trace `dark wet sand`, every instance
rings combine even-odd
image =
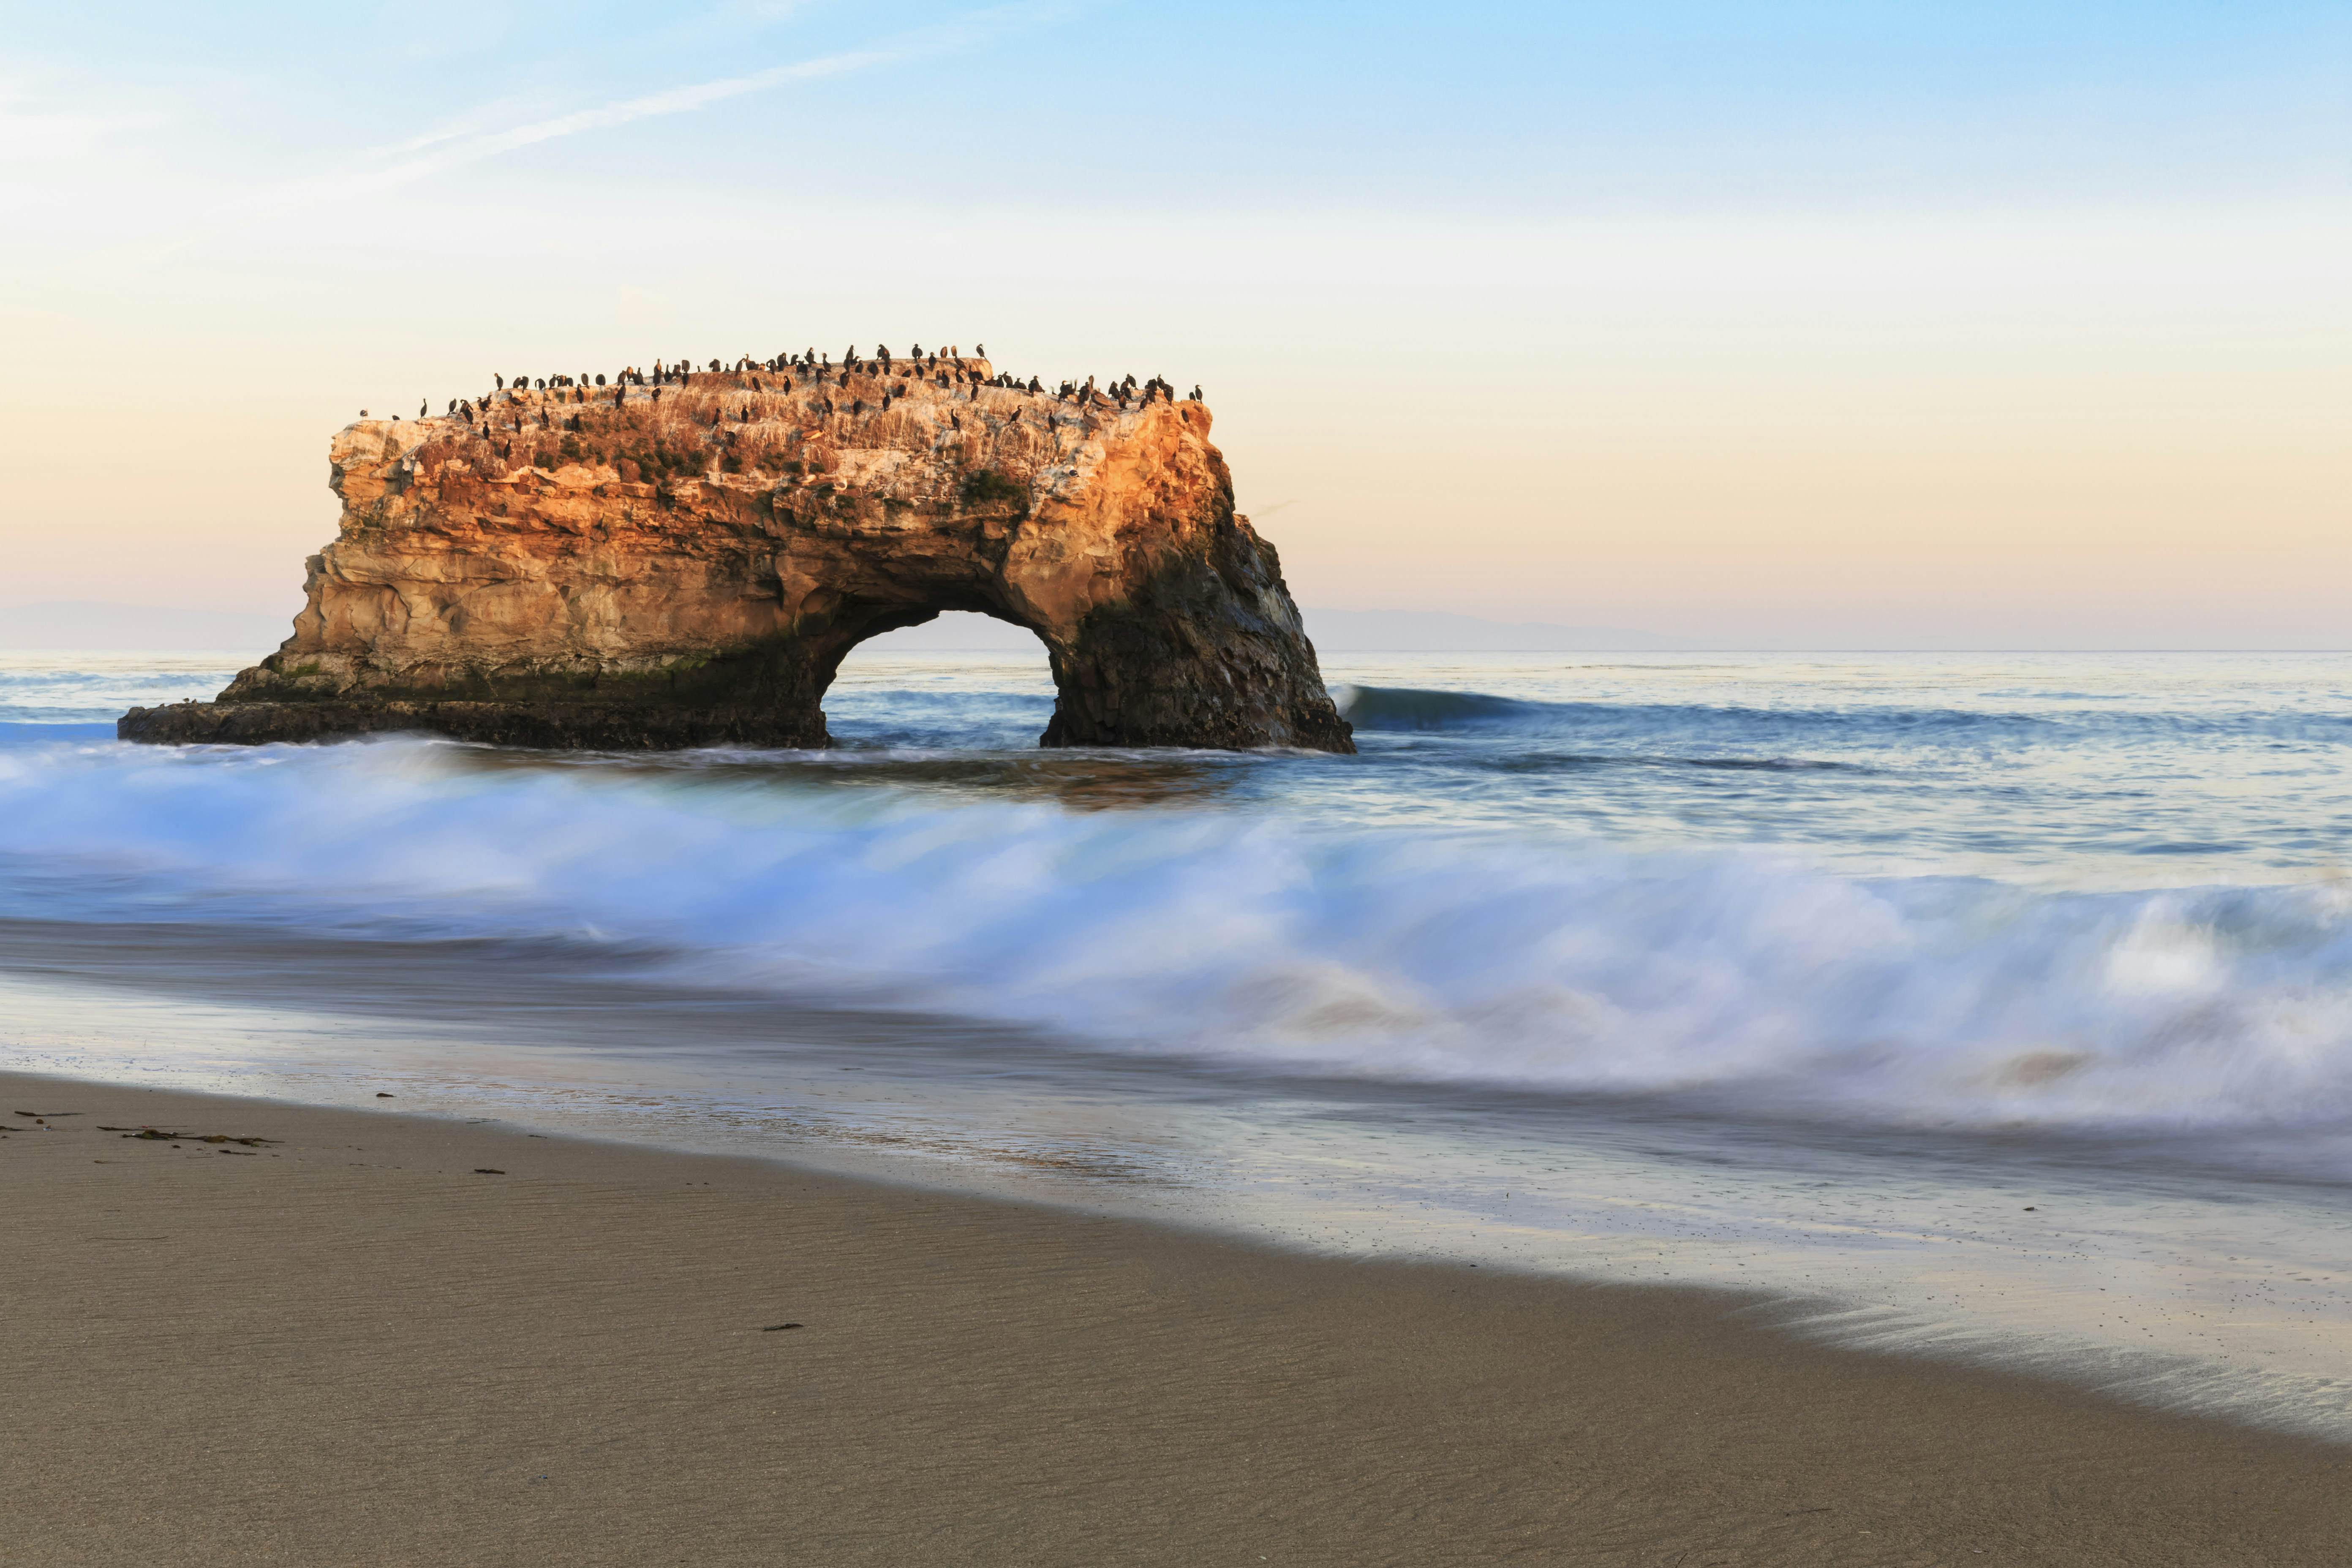
[[[1308,1259],[1102,1219],[872,1185],[767,1164],[560,1141],[395,1114],[325,1110],[0,1075],[0,1110],[74,1111],[44,1128],[0,1115],[0,1561],[9,1563],[567,1564],[2343,1564],[2352,1562],[2352,1454],[2315,1444],[2134,1409],[2026,1378],[1811,1349],[1740,1321],[1735,1300],[1696,1292],[1584,1288],[1468,1270]],[[100,1122],[280,1139],[261,1149],[125,1140]]]

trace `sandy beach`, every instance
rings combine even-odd
[[[1738,1300],[1698,1292],[1583,1288],[1484,1271],[1301,1258],[1108,1219],[851,1182],[777,1165],[543,1138],[484,1125],[204,1097],[5,1076],[5,1421],[0,1423],[0,1560],[28,1563],[146,1563],[168,1553],[275,1563],[1618,1563],[1637,1564],[2340,1564],[2352,1528],[2347,1456],[2322,1445],[2129,1408],[2028,1378],[1813,1349],[1742,1320]]]

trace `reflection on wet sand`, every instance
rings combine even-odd
[[[1056,750],[1024,752],[922,752],[894,749],[847,747],[824,752],[704,751],[680,753],[550,753],[467,746],[456,749],[470,766],[488,771],[573,769],[709,786],[902,790],[952,796],[1031,801],[1087,811],[1229,805],[1249,792],[1260,769],[1292,760],[1286,754]]]
[[[2341,1263],[2340,1184],[2168,1140],[1860,1128],[1759,1115],[1753,1105],[1272,1074],[1152,1054],[1095,1049],[1035,1030],[888,1007],[887,998],[699,990],[678,984],[675,953],[593,942],[338,942],[181,923],[107,926],[0,921],[0,1054],[17,1070],[350,1105],[391,1089],[408,1111],[503,1120],[534,1130],[775,1157],[856,1173],[1136,1214],[1352,1256],[1444,1258],[1602,1279],[1701,1284],[1763,1294],[1777,1321],[1838,1342],[2036,1368],[2147,1401],[2352,1439],[2340,1388],[2352,1378],[2352,1279]]]

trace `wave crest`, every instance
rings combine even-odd
[[[1259,817],[939,802],[912,793],[798,790],[732,772],[517,764],[434,742],[393,741],[213,753],[93,745],[0,751],[0,912],[33,919],[188,921],[328,931],[394,943],[426,938],[562,939],[629,953],[661,952],[671,973],[716,984],[846,994],[1048,1026],[1080,1047],[1213,1057],[1236,1068],[1612,1092],[1729,1094],[1821,1114],[1966,1124],[2230,1126],[2340,1117],[2352,1110],[2352,891],[2335,884],[2054,894],[1961,878],[1844,878],[1757,851],[1637,853],[1528,835],[1315,828]]]

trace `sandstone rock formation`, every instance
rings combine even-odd
[[[629,748],[731,743],[817,748],[829,742],[820,701],[843,657],[862,639],[952,610],[982,612],[1033,629],[1046,647],[1058,697],[1044,745],[1354,748],[1328,694],[1271,547],[1238,515],[1206,406],[1164,389],[1045,392],[1003,384],[985,360],[931,358],[810,366],[783,360],[593,386],[495,391],[450,417],[355,422],[331,441],[332,486],[343,501],[340,537],[309,563],[307,602],[289,641],[209,702],[132,710],[118,724],[124,739],[165,742],[297,740],[369,731],[421,730],[508,744]]]

